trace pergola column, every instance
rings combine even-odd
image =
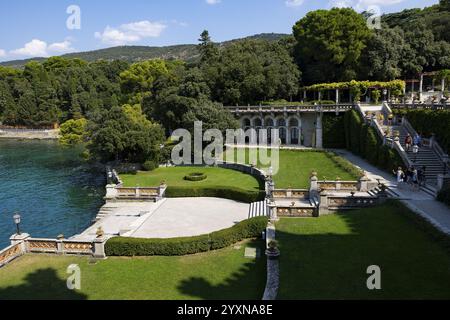
[[[422,101],[423,85],[424,76],[423,73],[420,75],[420,79],[419,94],[419,100]]]
[[[317,114],[316,127],[316,148],[321,149],[323,148],[323,136],[322,119],[323,113],[321,112]]]
[[[336,89],[335,93],[336,91],[336,104],[339,104],[339,89]]]
[[[286,128],[286,144],[289,145],[291,144],[291,128],[292,127],[288,126]]]

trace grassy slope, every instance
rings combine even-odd
[[[265,283],[265,259],[261,258],[255,260],[244,258],[244,246],[261,246],[263,242],[246,242],[241,249],[228,248],[208,253],[181,257],[116,258],[99,261],[94,265],[88,264],[88,258],[80,257],[29,255],[20,258],[0,270],[0,300],[5,299],[149,299],[160,300],[167,299],[171,300],[186,299],[260,299],[263,294]],[[81,269],[81,291],[73,292],[66,289],[66,268],[73,263],[78,264]]]
[[[295,188],[308,188],[310,184],[310,175],[313,170],[317,170],[319,179],[324,179],[335,180],[338,175],[343,180],[357,180],[357,178],[348,173],[339,167],[322,152],[297,151],[293,150],[280,150],[279,167],[279,171],[274,177],[275,184],[276,188],[286,188],[290,187]],[[236,155],[233,155],[233,151],[229,150],[225,155],[225,159],[228,161],[238,161]],[[249,164],[249,153],[247,148],[245,158],[245,163]],[[258,163],[258,167],[265,167],[259,163]]]
[[[208,187],[212,186],[237,187],[247,190],[259,190],[259,183],[257,179],[250,175],[239,172],[238,171],[211,167],[207,168],[189,167],[173,167],[171,168],[159,168],[150,172],[139,172],[136,174],[123,174],[121,177],[126,187],[134,187],[138,185],[141,187],[152,186],[158,186],[163,179],[170,186],[185,186]],[[183,178],[190,173],[194,173],[197,172],[206,173],[207,179],[197,182],[187,181]]]
[[[280,242],[282,255],[281,262],[281,287],[279,293],[279,299],[429,299],[450,298],[450,254],[440,245],[431,239],[430,235],[421,231],[406,214],[405,209],[398,204],[392,203],[376,208],[343,213],[312,219],[282,219],[277,225],[277,238]],[[382,291],[369,291],[366,286],[367,275],[366,270],[369,265],[377,265],[381,267],[382,277]]]

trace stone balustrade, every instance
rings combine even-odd
[[[92,241],[79,241],[67,239],[57,239],[35,238],[31,238],[27,233],[18,235],[14,235],[10,238],[11,242],[10,246],[0,251],[0,267],[4,266],[19,256],[30,253],[39,254],[43,253],[47,254],[70,255],[91,255],[97,258],[106,258],[104,246],[108,238],[100,237],[91,242]]]

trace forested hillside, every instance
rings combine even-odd
[[[195,44],[185,44],[183,45],[178,45],[158,47],[142,46],[121,46],[85,52],[79,52],[62,55],[61,57],[68,59],[81,59],[90,62],[101,60],[106,60],[110,61],[115,60],[122,60],[130,63],[153,59],[165,59],[169,60],[178,59],[191,63],[197,61],[199,57],[198,51]],[[237,39],[220,43],[219,46],[226,46],[235,42],[249,39],[258,40],[276,41],[288,35],[284,34],[267,33],[269,34],[260,34],[241,39]],[[26,63],[33,61],[42,62],[47,59],[37,57],[31,59],[21,60],[17,60],[0,63],[0,65],[16,68],[23,68]]]

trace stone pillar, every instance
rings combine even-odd
[[[442,190],[442,189],[444,185],[444,175],[442,174],[438,174],[437,177],[437,189],[438,191]]]
[[[319,216],[323,214],[327,214],[329,213],[328,206],[328,196],[327,192],[324,191],[320,193],[320,197],[319,212]]]
[[[26,240],[30,238],[30,235],[26,233],[21,233],[20,235],[16,234],[12,235],[10,238],[11,245],[13,245],[20,244],[20,248],[22,253],[26,253],[27,251]]]
[[[339,104],[339,89],[336,89],[336,104]]]
[[[322,122],[322,118],[323,114],[320,112],[319,114],[318,112],[316,123],[316,148],[321,149],[323,148],[323,133]]]
[[[424,76],[422,73],[420,76],[419,94],[419,101],[422,101],[423,85]]]
[[[291,130],[290,126],[287,126],[286,129],[286,144],[289,145],[291,144],[291,132],[290,128]]]
[[[317,175],[313,173],[313,174],[310,179],[310,198],[313,198],[317,196],[318,194],[318,180]]]
[[[370,180],[365,174],[364,176],[360,178],[358,188],[360,192],[365,192],[369,191],[368,188],[368,183]]]
[[[116,199],[118,194],[117,192],[116,185],[114,184],[108,184],[106,187],[106,193],[105,200],[112,200]]]
[[[96,258],[101,259],[105,259],[106,257],[105,248],[105,244],[107,240],[103,237],[97,237],[93,242],[94,249],[93,256]]]

